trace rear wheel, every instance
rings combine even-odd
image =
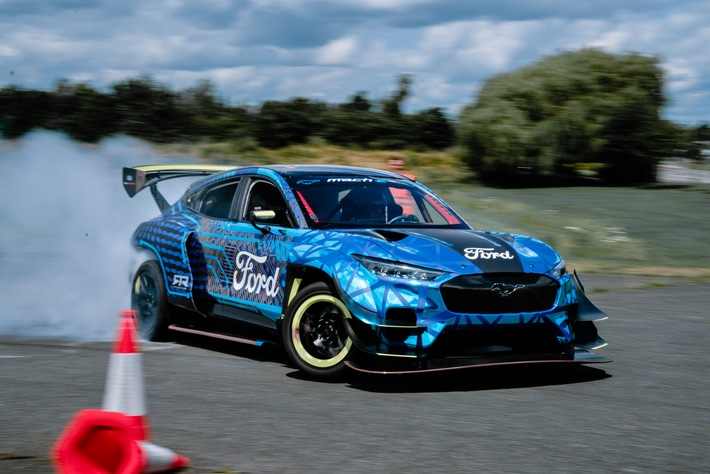
[[[132,308],[136,310],[138,327],[141,337],[151,341],[164,341],[168,339],[169,327],[171,323],[171,317],[169,305],[166,300],[166,289],[162,272],[156,262],[149,261],[142,264],[138,270],[133,281],[131,302]]]
[[[288,356],[299,369],[315,378],[327,378],[339,375],[346,371],[345,363],[352,349],[352,342],[347,333],[345,320],[352,317],[349,310],[333,293],[326,283],[320,282],[310,285],[299,292],[287,311],[283,327],[283,342]]]

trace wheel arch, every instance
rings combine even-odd
[[[144,245],[139,245],[131,246],[131,253],[129,261],[129,282],[133,282],[136,274],[141,265],[148,261],[155,261],[160,267],[163,272],[163,276],[165,279],[165,274],[159,254],[154,249]]]
[[[303,265],[289,264],[287,267],[283,301],[281,313],[277,326],[280,332],[282,329],[282,323],[289,306],[300,290],[316,282],[325,282],[336,295],[337,293],[337,286],[332,276],[326,272],[319,268]]]
[[[135,275],[131,290],[131,308],[136,311],[136,318],[141,336],[150,341],[164,341],[169,340],[169,325],[173,317],[167,297],[163,271],[157,260],[153,259],[146,259],[140,266]]]

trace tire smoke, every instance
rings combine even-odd
[[[16,142],[0,141],[0,154],[4,166],[0,182],[0,298],[2,304],[0,335],[30,338],[51,338],[77,340],[110,340],[114,336],[118,312],[130,306],[128,271],[130,252],[129,239],[138,223],[158,215],[159,211],[148,191],[130,199],[123,189],[121,171],[124,166],[181,161],[185,160],[158,154],[146,143],[128,138],[111,138],[96,146],[83,146],[62,135],[48,132],[35,132]],[[160,187],[172,203],[185,188],[184,183],[176,193],[177,186]]]

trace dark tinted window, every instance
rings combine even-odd
[[[247,205],[245,211],[244,219],[249,220],[251,211],[266,210],[271,210],[275,212],[276,216],[272,219],[261,221],[283,227],[294,227],[292,219],[285,200],[277,187],[269,182],[260,180],[254,182],[251,186],[247,200]]]
[[[203,214],[212,218],[225,219],[229,218],[233,199],[239,183],[237,182],[230,182],[230,183],[217,186],[207,191],[202,197],[198,211]]]

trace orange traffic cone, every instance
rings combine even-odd
[[[138,347],[135,323],[135,311],[121,311],[119,323],[118,336],[115,342],[113,352],[111,353],[102,406],[102,410],[123,413],[133,419],[134,435],[136,440],[145,440],[149,438],[149,430],[147,420],[147,410],[144,395],[142,364],[142,356]]]
[[[141,360],[136,335],[134,311],[122,311],[121,316],[118,337],[111,355],[102,409],[83,410],[76,414],[53,447],[53,457],[57,471],[63,474],[151,474],[179,470],[189,465],[189,460],[168,449],[148,441],[149,430],[144,395]]]
[[[132,435],[133,430],[129,418],[122,413],[91,409],[79,411],[68,425],[53,448],[53,458],[57,472],[64,474],[136,474],[141,472],[144,463],[142,457],[141,448]]]

